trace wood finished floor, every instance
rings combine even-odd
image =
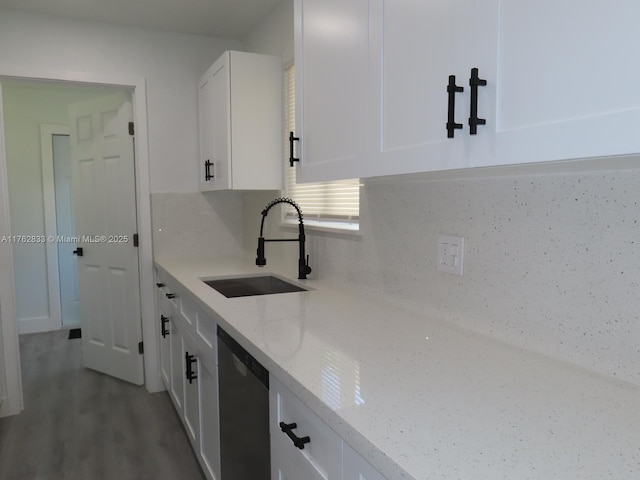
[[[17,416],[0,418],[0,480],[200,480],[204,478],[180,421],[166,392],[149,394],[144,389],[82,367],[81,339],[68,340],[68,331],[22,335],[20,339],[25,409]]]

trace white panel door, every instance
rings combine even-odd
[[[139,291],[138,252],[131,239],[137,230],[133,137],[129,136],[128,125],[133,116],[130,95],[122,93],[99,98],[70,106],[71,140],[76,229],[80,240],[75,246],[83,249],[83,256],[78,256],[78,271],[84,364],[87,367],[139,385],[143,383],[144,377],[142,356],[138,353],[138,344],[141,340],[141,325]]]
[[[479,73],[487,78],[489,94],[496,95],[493,107],[497,121],[487,133],[492,132],[482,149],[474,153],[474,166],[533,162],[626,154],[640,152],[640,89],[636,87],[640,74],[640,63],[636,58],[640,49],[640,3],[636,0],[542,0],[531,2],[516,0],[490,0],[485,3],[485,8],[494,11],[492,22],[483,26],[477,40],[490,55]]]

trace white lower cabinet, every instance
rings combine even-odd
[[[199,379],[200,368],[199,359],[199,351],[189,333],[185,332],[182,338],[183,351],[182,355],[183,359],[184,391],[184,421],[189,439],[194,447],[198,448],[200,437],[200,402]]]
[[[208,480],[220,480],[220,457],[218,392],[216,344],[210,332],[215,332],[215,319],[205,313],[196,306],[197,302],[180,286],[173,284],[165,279],[157,272],[157,284],[158,288],[157,301],[161,372],[162,377],[204,473]],[[169,292],[177,295],[170,301],[165,294]]]
[[[173,283],[159,271],[155,273],[158,288],[156,299],[160,345],[161,375],[205,475],[208,480],[237,480],[221,478],[217,345],[215,332],[217,319],[215,315],[202,312],[196,299],[180,286]],[[272,374],[269,379],[271,455],[271,480],[385,480],[380,474],[276,378]],[[167,293],[175,296],[168,299]]]
[[[177,315],[173,314],[171,317],[170,340],[171,368],[171,384],[168,386],[172,400],[180,413],[183,410],[184,400],[184,382],[182,348],[182,333],[177,324]]]
[[[270,376],[270,413],[271,447],[272,480],[385,480],[380,474],[349,446],[315,414],[275,378]]]
[[[218,395],[217,369],[216,365],[205,360],[199,363],[199,371],[200,403],[201,407],[200,416],[200,434],[199,457],[201,461],[201,465],[208,479],[220,479],[220,451],[219,428]]]
[[[354,450],[347,443],[343,442],[343,480],[385,480],[383,476],[368,463]]]
[[[171,343],[170,330],[171,318],[170,311],[162,298],[158,298],[158,317],[160,333],[160,352],[161,372],[162,380],[167,388],[171,382],[171,357],[170,353]]]

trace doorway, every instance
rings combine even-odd
[[[148,391],[158,391],[163,389],[158,372],[157,360],[155,323],[153,317],[152,267],[148,151],[146,108],[146,90],[144,78],[123,79],[120,75],[110,79],[108,75],[98,75],[73,73],[51,74],[45,72],[37,76],[46,85],[61,85],[94,88],[113,87],[133,90],[136,127],[136,182],[138,187],[136,207],[139,223],[139,258],[138,265],[141,276],[141,313],[144,337],[149,345],[145,352],[144,360],[146,372],[145,383]],[[20,379],[17,303],[14,299],[14,293],[19,285],[19,280],[12,278],[13,262],[13,245],[5,245],[0,247],[0,263],[3,267],[0,278],[3,288],[0,292],[0,326],[2,333],[4,360],[4,372],[0,372],[0,382],[4,373],[4,385],[0,385],[0,394],[4,392],[5,398],[1,405],[0,415],[9,415],[19,413],[22,408],[22,389]],[[0,200],[0,234],[10,235],[12,231],[9,225],[8,204],[10,184],[7,178],[7,147],[4,134],[5,126],[0,115]],[[0,111],[2,110],[3,90],[6,84],[18,81],[34,82],[34,79],[24,78],[12,73],[11,69],[0,65]]]
[[[73,197],[69,138],[70,130],[69,109],[71,105],[114,93],[119,89],[92,86],[57,84],[21,80],[17,81],[3,82],[3,108],[10,212],[13,237],[13,252],[17,322],[19,334],[36,333],[57,330],[66,325],[78,324],[76,259],[74,254]]]
[[[70,140],[68,134],[53,134],[51,138],[54,176],[55,210],[58,263],[59,295],[60,300],[61,328],[70,328],[80,325],[77,267],[76,257],[73,253],[74,246],[73,242],[66,242],[61,240],[76,238],[72,176],[72,168],[70,152]]]

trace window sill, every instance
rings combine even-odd
[[[334,222],[313,220],[305,219],[304,222],[305,232],[315,232],[313,231],[321,232],[336,233],[348,235],[360,236],[359,223]],[[281,221],[278,226],[288,229],[298,229],[298,221]]]

